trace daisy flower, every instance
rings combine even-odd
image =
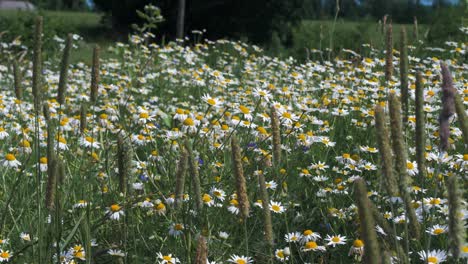
[[[87,137],[81,138],[81,144],[82,146],[91,148],[98,149],[100,148],[100,143],[96,141],[95,140],[95,139],[89,136],[85,136]]]
[[[448,231],[448,227],[445,225],[434,225],[426,230],[426,233],[428,233],[435,236],[446,233]]]
[[[253,261],[251,257],[241,256],[236,255],[232,255],[228,261],[228,262],[236,264],[246,264],[253,263]]]
[[[284,262],[288,260],[289,259],[290,251],[289,247],[287,247],[283,249],[277,249],[275,252],[275,258],[281,262]]]
[[[20,166],[21,166],[21,162],[18,161],[14,155],[14,154],[9,153],[5,155],[5,159],[2,164],[3,164],[4,167],[17,168]]]
[[[8,262],[9,260],[12,256],[12,254],[8,251],[0,250],[0,262]]]
[[[27,233],[22,232],[20,235],[20,238],[24,241],[30,242],[31,240],[31,238],[29,234]]]
[[[306,242],[304,246],[303,245],[302,250],[303,252],[314,251],[322,251],[322,252],[326,251],[326,248],[324,246],[320,246],[314,241],[308,241],[310,242]]]
[[[355,239],[357,240],[354,240],[353,244],[348,254],[349,256],[354,255],[356,255],[359,260],[361,259],[364,253],[364,244],[362,240],[358,239]]]
[[[1,128],[0,126],[0,140],[2,140],[9,136],[9,135],[2,126]]]
[[[209,94],[206,94],[202,96],[202,100],[212,107],[217,108],[221,107],[222,105],[221,101],[216,98],[210,96]]]
[[[344,244],[346,243],[346,238],[345,236],[337,235],[333,236],[327,235],[328,236],[324,239],[328,242],[327,245],[328,246],[336,247],[334,246]]]
[[[447,258],[447,254],[446,251],[440,250],[432,250],[430,251],[422,251],[418,252],[419,257],[420,255],[420,260],[427,262],[429,264],[436,264],[440,263],[445,262]]]
[[[221,189],[214,187],[212,187],[210,191],[211,194],[215,197],[221,201],[224,201],[225,199],[226,193]]]
[[[70,252],[73,257],[81,260],[85,260],[85,251],[82,245],[75,245],[74,247],[70,249]]]
[[[118,249],[110,249],[106,252],[110,255],[113,256],[121,257],[125,257],[125,253],[122,251]]]
[[[213,206],[215,204],[213,199],[212,198],[209,194],[205,193],[204,195],[203,193],[202,199],[203,203],[207,205],[209,207]]]
[[[316,241],[316,240],[321,238],[321,237],[318,233],[311,231],[313,230],[308,229],[304,231],[301,237],[301,241],[304,243],[312,240],[312,241]]]
[[[123,211],[121,206],[117,204],[113,204],[106,210],[106,214],[108,214],[110,219],[115,220],[119,220],[121,216],[125,215],[124,214],[124,211]]]
[[[287,243],[295,243],[299,241],[301,237],[301,234],[298,232],[293,232],[291,233],[285,234],[284,238]]]
[[[284,212],[285,210],[284,206],[282,206],[280,202],[278,202],[270,201],[270,203],[269,208],[272,212],[277,213],[279,214]]]
[[[180,235],[183,234],[183,230],[185,229],[184,225],[179,223],[174,223],[170,226],[169,231],[169,233],[170,235],[175,237]]]
[[[172,256],[172,254],[164,255],[163,254],[159,252],[157,255],[159,262],[157,263],[162,264],[171,264],[180,263],[179,259],[175,257]]]

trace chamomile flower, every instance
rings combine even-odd
[[[314,241],[309,241],[304,244],[304,246],[300,249],[304,252],[315,251],[319,251],[323,252],[327,250],[326,249],[324,246],[320,246]]]
[[[430,251],[422,251],[418,252],[419,257],[420,255],[420,260],[427,262],[429,264],[436,264],[440,263],[445,262],[447,258],[447,254],[446,251],[440,250],[432,250]]]
[[[449,228],[445,225],[435,225],[431,227],[427,229],[426,228],[426,233],[428,233],[432,235],[437,236],[442,234],[447,233],[448,229]]]
[[[8,251],[6,251],[2,249],[0,251],[0,262],[8,262],[13,255],[7,250]]]
[[[99,149],[100,147],[100,143],[98,142],[93,138],[89,136],[85,136],[87,137],[81,138],[81,145],[84,147],[96,149]]]
[[[285,261],[289,260],[290,251],[289,247],[287,247],[283,249],[279,249],[275,250],[275,258],[281,262],[285,262]]]
[[[22,232],[20,235],[20,237],[23,241],[30,242],[31,240],[30,234]]]
[[[306,243],[304,242],[312,241],[316,241],[316,240],[321,238],[320,234],[317,233],[309,229],[308,229],[304,231],[303,232],[301,236],[301,242]]]
[[[345,236],[337,235],[332,236],[328,235],[327,236],[325,239],[328,243],[327,242],[327,246],[330,246],[335,247],[337,245],[341,245],[346,243],[346,241],[347,241]]]
[[[285,242],[290,243],[296,243],[300,241],[302,235],[298,232],[294,232],[286,234],[285,233],[285,237],[284,235]]]
[[[172,254],[164,255],[162,253],[158,252],[157,254],[158,262],[160,264],[171,264],[180,263],[179,259],[173,256]]]
[[[16,158],[14,154],[10,153],[9,153],[5,155],[4,160],[2,164],[4,167],[15,168],[15,169],[21,166],[21,162],[19,162]]]
[[[112,204],[106,211],[106,213],[109,217],[110,219],[115,220],[119,220],[124,214],[123,208],[120,205],[116,204]]]
[[[236,264],[246,264],[253,263],[253,261],[251,257],[244,256],[232,255],[228,260],[228,262]]]
[[[282,206],[280,202],[270,201],[269,207],[270,211],[274,212],[275,213],[280,214],[284,212],[285,210],[284,206]]]
[[[206,94],[202,96],[202,100],[210,106],[216,108],[220,108],[222,105],[221,101],[218,99],[209,95],[210,94]]]
[[[174,223],[170,226],[169,231],[169,235],[170,235],[175,237],[180,235],[183,234],[185,228],[183,224],[179,223]]]
[[[125,257],[126,254],[121,250],[117,249],[110,249],[106,252],[111,256],[121,257]]]

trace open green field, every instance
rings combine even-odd
[[[218,40],[189,45],[172,42],[164,46],[145,41],[143,36],[132,35],[127,43],[115,43],[88,33],[100,27],[96,15],[80,13],[81,19],[89,19],[85,27],[69,13],[45,12],[44,34],[38,34],[35,39],[43,38],[44,47],[33,41],[34,20],[27,17],[18,18],[9,13],[2,13],[17,22],[0,41],[0,263],[120,263],[192,264],[357,263],[466,263],[468,248],[466,240],[468,145],[468,66],[466,62],[466,42],[445,43],[442,49],[420,44],[414,48],[384,45],[374,24],[337,23],[334,37],[337,48],[350,40],[339,32],[370,34],[359,42],[358,53],[341,50],[329,60],[324,56],[311,55],[308,61],[271,57],[261,48],[238,41]],[[53,38],[68,28],[81,34],[85,40],[71,40],[61,49]],[[92,58],[90,46],[94,42],[113,48],[102,56]],[[23,46],[6,38],[24,31]],[[305,22],[312,38],[319,22]]]

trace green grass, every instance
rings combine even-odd
[[[106,48],[113,43],[113,34],[111,30],[101,23],[102,18],[102,14],[89,12],[55,11],[50,11],[28,12],[20,11],[0,10],[0,28],[4,28],[7,32],[4,37],[3,41],[21,36],[22,41],[27,45],[30,46],[32,39],[32,24],[35,17],[39,15],[44,16],[44,26],[47,37],[52,37],[54,34],[64,39],[66,34],[71,33],[77,34],[83,37],[83,41],[79,43],[81,48],[71,53],[71,62],[83,61],[90,65],[93,47],[97,44],[101,46],[104,58],[109,55],[105,52]]]

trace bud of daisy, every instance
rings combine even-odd
[[[273,105],[271,108],[271,116],[270,114],[272,131],[273,151],[273,156],[274,164],[275,166],[279,166],[281,161],[281,139],[280,128],[280,124],[275,107]]]
[[[206,264],[207,262],[208,251],[207,246],[207,242],[204,236],[200,235],[198,239],[198,241],[196,253],[196,257],[194,263],[197,264]]]
[[[449,208],[449,229],[450,249],[452,256],[456,259],[460,257],[460,250],[465,240],[465,233],[463,229],[463,223],[461,218],[462,210],[461,201],[464,199],[458,187],[457,178],[456,174],[451,176],[447,178],[447,184],[448,202]]]
[[[391,21],[390,22],[387,26],[386,31],[386,51],[385,72],[385,79],[387,82],[390,81],[393,73],[393,33]]]
[[[59,81],[58,88],[58,93],[57,100],[59,104],[63,105],[65,102],[65,92],[67,84],[68,73],[69,61],[70,52],[72,45],[72,34],[68,34],[66,42],[63,53],[61,64]]]
[[[100,79],[100,64],[99,57],[100,49],[98,45],[96,45],[93,51],[93,58],[92,67],[91,78],[92,76],[91,83],[91,92],[90,96],[91,102],[95,103],[97,98],[98,92],[98,87]]]
[[[175,195],[175,199],[174,203],[176,208],[179,208],[183,199],[184,194],[185,176],[186,171],[188,163],[188,155],[187,150],[183,147],[181,147],[181,152],[177,166],[175,178],[176,178]]]
[[[403,122],[404,126],[406,126],[408,119],[409,100],[408,85],[408,63],[407,44],[407,40],[405,27],[404,26],[401,28],[400,43],[400,85],[402,101],[403,113]]]
[[[272,222],[271,215],[269,197],[267,190],[265,179],[263,172],[259,172],[261,173],[258,173],[258,180],[260,188],[260,193],[262,201],[263,212],[264,216],[264,232],[265,240],[270,250],[272,249],[274,241],[273,238]]]
[[[468,117],[465,111],[465,107],[464,106],[461,98],[458,92],[455,96],[455,107],[457,114],[458,122],[459,120],[461,130],[462,130],[464,142],[465,145],[468,145]]]
[[[132,172],[133,163],[132,162],[133,154],[133,150],[128,138],[124,138],[124,136],[120,134],[118,137],[117,147],[118,149],[118,154],[117,161],[118,159],[119,179],[119,191],[125,195],[127,191],[128,180]]]
[[[375,120],[377,136],[377,141],[379,149],[381,159],[381,163],[382,171],[384,177],[386,190],[389,196],[394,197],[398,196],[397,181],[393,173],[393,168],[392,153],[390,145],[388,140],[389,136],[389,132],[386,123],[386,116],[383,109],[379,104],[375,108]]]
[[[413,39],[414,37],[415,41],[418,41],[419,40],[418,25],[417,17],[415,16],[414,15],[413,30]]]
[[[22,100],[23,95],[22,78],[20,69],[18,64],[16,60],[13,63],[14,84],[15,94],[15,95],[18,100]]]
[[[32,87],[32,91],[34,99],[34,104],[36,111],[39,111],[40,99],[42,91],[41,91],[42,65],[42,39],[43,19],[40,15],[36,18],[35,25],[34,43],[33,58],[33,66]]]
[[[241,215],[244,220],[248,217],[249,213],[250,206],[247,193],[246,182],[244,175],[242,163],[242,157],[241,150],[236,137],[233,135],[231,139],[231,145],[232,159],[233,169],[236,181],[237,199],[238,199],[239,207]]]
[[[87,107],[84,103],[81,105],[80,112],[80,133],[83,134],[86,129],[87,123]]]
[[[419,171],[419,176],[421,181],[425,179],[426,170],[425,163],[425,124],[424,101],[424,88],[422,82],[422,76],[419,71],[416,76],[416,85],[415,100],[416,122],[416,131],[415,135],[416,147],[416,159]]]
[[[364,179],[359,179],[354,182],[355,188],[355,199],[357,204],[359,215],[361,234],[363,238],[365,247],[364,256],[364,263],[379,263],[380,257],[380,250],[375,229],[375,225],[373,216],[370,207],[371,203],[367,196],[367,191],[365,185]]]
[[[190,171],[192,178],[192,185],[194,190],[195,204],[196,208],[198,212],[202,212],[201,211],[203,204],[201,193],[201,187],[199,174],[198,167],[198,160],[197,160],[193,157],[193,153],[189,142],[189,140],[185,141],[185,146],[188,152],[188,160]]]
[[[45,205],[46,203],[46,208],[51,211],[54,209],[55,205],[56,186],[57,182],[57,164],[58,164],[54,156],[50,162],[48,158],[48,160],[47,177],[48,175],[47,181],[46,194]]]
[[[408,189],[410,185],[409,178],[407,171],[407,153],[406,146],[402,130],[401,108],[401,104],[398,97],[394,94],[390,94],[389,101],[391,128],[392,144],[393,152],[395,155],[395,164],[396,170],[399,175],[399,190],[404,203],[405,203],[405,207],[409,220],[409,224],[412,237],[419,240],[420,232],[420,226],[416,216],[414,208],[411,202],[411,198]]]
[[[451,74],[446,64],[441,63],[442,76],[443,80],[442,85],[442,109],[439,118],[440,130],[439,128],[440,144],[440,151],[446,151],[449,145],[450,127],[449,119],[455,112],[455,98],[456,90],[453,86],[453,82]]]

